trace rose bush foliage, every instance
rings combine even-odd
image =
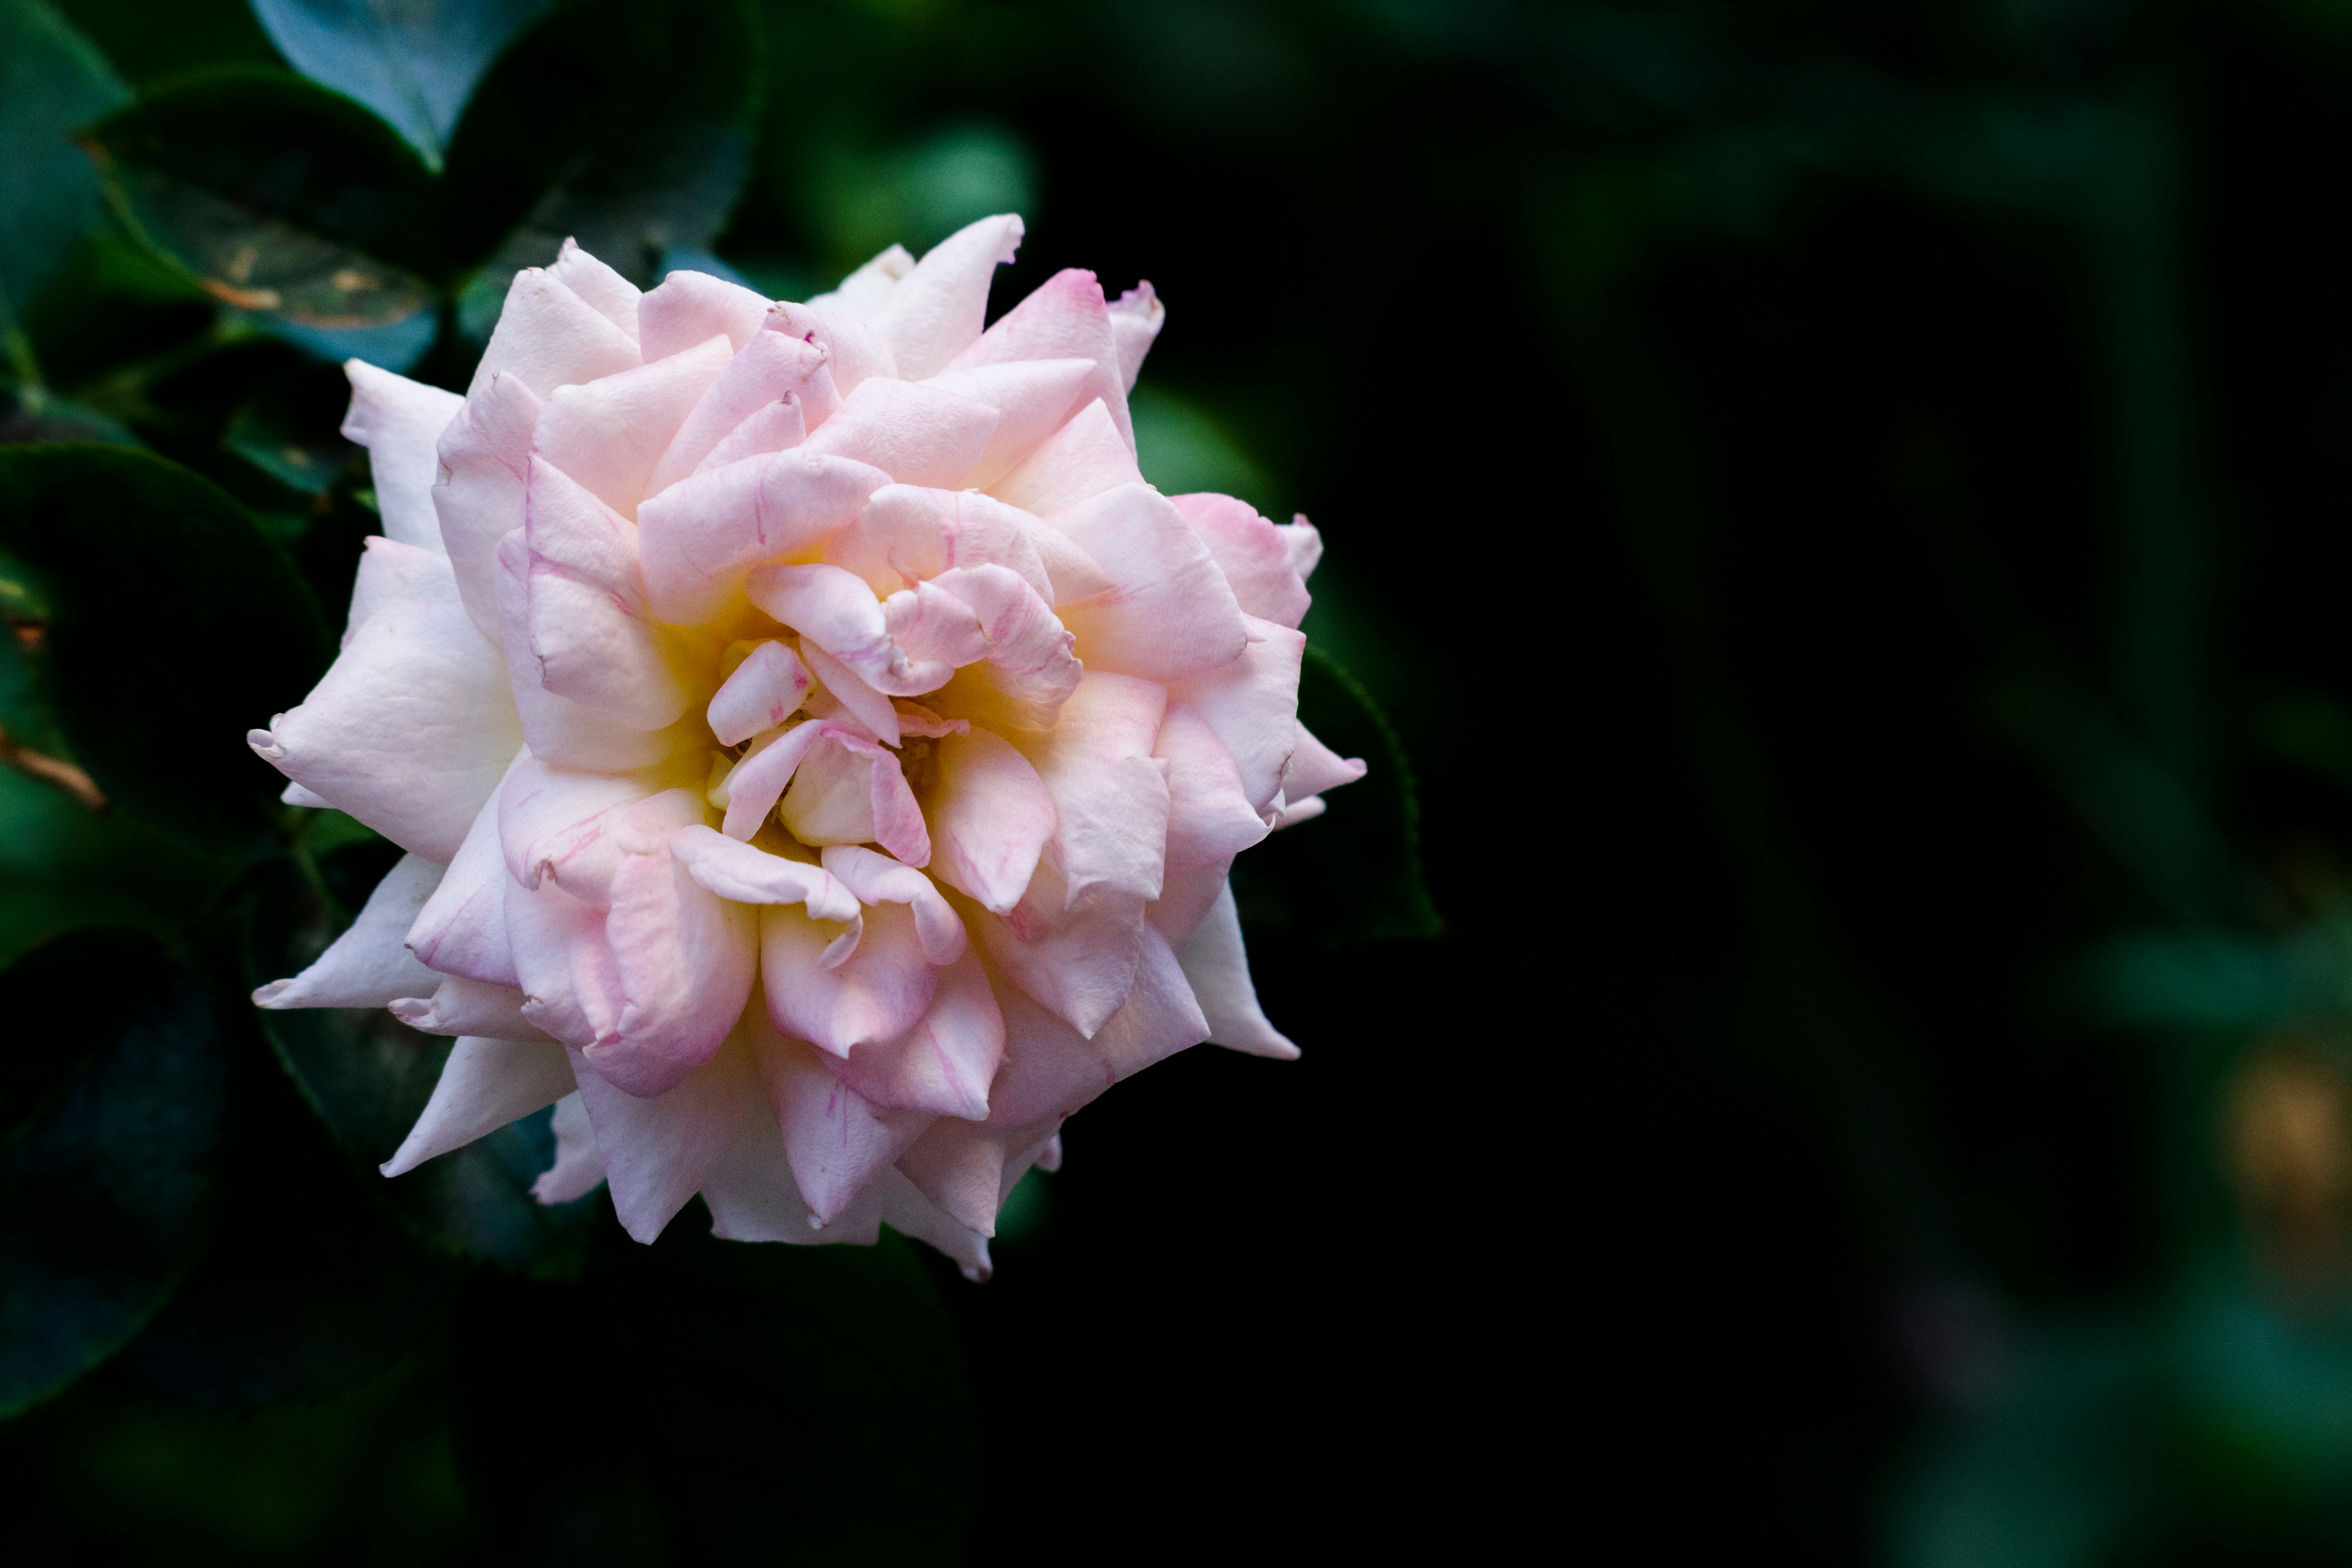
[[[1126,397],[1164,314],[1148,284],[1108,302],[1092,273],[1062,271],[983,331],[990,281],[1023,233],[1012,216],[972,223],[916,261],[896,246],[805,305],[682,270],[645,293],[579,247],[519,276],[464,398],[353,361],[348,435],[369,449],[384,529],[361,563],[340,658],[305,701],[250,737],[300,805],[338,806],[408,851],[348,931],[309,970],[256,993],[261,1006],[386,1006],[415,1028],[459,1037],[428,1107],[384,1169],[394,1175],[553,1103],[558,1152],[534,1191],[557,1203],[607,1181],[624,1226],[648,1241],[698,1192],[726,1238],[870,1242],[886,1221],[982,1274],[998,1207],[1027,1168],[1058,1163],[1061,1122],[1118,1079],[1202,1040],[1275,1058],[1297,1055],[1256,1004],[1227,876],[1234,858],[1364,771],[1318,742],[1296,719],[1315,530],[1272,523],[1230,496],[1161,496],[1138,472]]]

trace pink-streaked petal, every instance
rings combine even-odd
[[[826,356],[822,349],[779,333],[754,331],[741,352],[734,356],[681,424],[646,481],[646,494],[654,494],[704,467],[720,466],[707,461],[747,423],[787,401],[793,406],[793,419],[799,420],[800,395],[813,376],[824,373]],[[772,451],[798,442],[798,437],[758,450]],[[753,456],[748,449],[734,456]]]
[[[341,434],[369,450],[372,479],[385,538],[443,554],[440,524],[431,494],[438,471],[437,444],[464,400],[456,395],[352,359],[343,366],[353,393]]]
[[[811,748],[828,732],[828,725],[821,721],[800,723],[772,738],[763,737],[740,759],[712,792],[712,799],[726,811],[721,831],[730,838],[748,841],[764,823]]]
[[[400,1147],[380,1168],[385,1176],[400,1176],[431,1158],[458,1149],[574,1091],[573,1074],[562,1047],[548,1039],[516,1041],[467,1037],[459,1038],[451,1050],[426,1107]]]
[[[578,1052],[572,1052],[572,1068],[605,1165],[616,1216],[632,1238],[649,1245],[709,1178],[736,1142],[748,1114],[766,1114],[749,1047],[737,1037],[669,1090],[653,1099],[632,1096],[603,1078]]]
[[[862,911],[856,894],[821,866],[788,859],[724,836],[704,826],[683,827],[670,841],[671,851],[702,885],[723,899],[748,904],[803,904],[814,920],[857,921]]]
[[[1145,279],[1125,292],[1108,309],[1124,384],[1129,391],[1133,388],[1149,351],[1163,325],[1166,312],[1164,303],[1158,299],[1151,284]]]
[[[1053,837],[1056,820],[1053,798],[1031,763],[1001,736],[983,729],[942,739],[935,749],[933,773],[924,803],[933,845],[932,873],[994,914],[1010,913],[1027,889],[1044,847]]]
[[[520,885],[535,889],[548,876],[578,896],[603,907],[620,847],[614,812],[675,787],[678,782],[657,773],[611,774],[557,767],[529,754],[517,760],[499,793],[498,834],[509,875]]]
[[[632,368],[642,363],[637,343],[631,335],[548,269],[528,268],[515,274],[492,335],[475,373],[468,395],[479,392],[493,375],[511,374],[542,400],[562,385],[583,384]]]
[[[526,993],[522,1014],[535,1027],[573,1047],[584,1047],[613,1033],[625,1000],[604,934],[606,911],[571,896],[551,881],[531,889],[508,879],[503,884],[508,939],[514,957],[520,988]]]
[[[740,461],[793,448],[803,443],[808,427],[804,405],[797,395],[791,394],[753,412],[724,437],[692,470],[698,473]]]
[[[750,568],[814,550],[829,534],[853,521],[868,496],[889,481],[890,475],[869,465],[813,452],[805,443],[791,449],[698,472],[649,499],[639,508],[639,549],[647,600],[656,618],[674,625],[700,625],[729,609]]]
[[[804,1043],[769,1033],[759,1047],[759,1063],[794,1181],[814,1223],[831,1225],[886,1171],[932,1120],[927,1113],[876,1107],[838,1079],[827,1062]]]
[[[423,1033],[447,1036],[477,1036],[503,1040],[530,1040],[548,1037],[524,1017],[520,1009],[526,997],[519,987],[492,984],[459,975],[441,976],[429,995],[412,995],[392,1001],[390,1010],[402,1023]]]
[[[1037,772],[1055,805],[1057,832],[1046,853],[1066,882],[1067,900],[1072,904],[1099,887],[1146,900],[1158,897],[1170,825],[1170,784],[1153,752],[1164,716],[1167,692],[1153,681],[1088,670],[1061,710],[1055,729],[1045,735],[1013,737]]]
[[[687,351],[590,384],[559,388],[547,399],[533,435],[533,451],[621,515],[633,519],[655,468],[688,416],[733,359],[726,338],[715,336]]]
[[[502,637],[497,553],[501,540],[523,526],[525,489],[530,446],[542,403],[515,374],[494,374],[478,384],[441,437],[437,449],[439,475],[430,489],[442,540],[467,608],[484,635],[495,642]]]
[[[379,1006],[433,987],[439,976],[417,961],[404,943],[407,931],[443,879],[444,867],[415,854],[404,855],[376,886],[352,924],[315,961],[295,977],[270,982],[252,993],[255,1005],[271,1010],[318,1006],[357,1007]]]
[[[544,688],[541,667],[530,643],[530,558],[523,530],[518,528],[500,542],[497,558],[498,586],[509,680],[523,735],[533,754],[552,764],[593,771],[627,771],[656,765],[683,752],[699,751],[705,743],[698,723],[686,714],[668,730],[650,731],[631,728]]]
[[[1071,359],[1089,362],[1090,374],[1069,409],[1098,397],[1131,448],[1132,434],[1125,394],[1133,378],[1123,375],[1114,321],[1095,273],[1066,268],[1049,279],[1000,319],[949,365],[949,374],[1013,362]]]
[[[512,986],[520,984],[506,928],[505,886],[509,879],[499,836],[499,799],[496,792],[483,805],[445,874],[417,912],[405,933],[406,945],[420,962],[436,973],[461,975],[495,984]]]
[[[824,732],[802,762],[781,802],[779,814],[788,830],[803,844],[814,845],[879,843],[908,866],[927,865],[931,851],[927,827],[895,752],[829,724]],[[730,798],[730,818],[736,809]]]
[[[1167,764],[1170,811],[1165,863],[1170,870],[1224,860],[1265,839],[1270,828],[1251,803],[1235,763],[1207,720],[1181,703],[1167,710],[1154,753]]]
[[[896,746],[902,739],[895,703],[888,697],[825,650],[815,639],[803,639],[803,651],[809,668],[822,683],[823,690],[842,710],[844,714],[872,737]]]
[[[935,386],[877,376],[861,383],[829,420],[811,433],[801,448],[815,455],[836,456],[881,468],[898,482],[929,486],[958,487],[986,451],[999,417],[994,408]]]
[[[981,335],[994,268],[1012,262],[1024,231],[1018,216],[998,215],[972,222],[931,248],[907,276],[895,285],[868,318],[877,336],[891,348],[900,375],[913,382],[936,374]]]
[[[635,302],[636,333],[645,360],[651,363],[683,353],[717,333],[728,339],[731,352],[743,350],[763,324],[772,302],[753,290],[705,273],[682,268],[668,273],[664,281]]]
[[[446,865],[453,857],[475,815],[522,742],[500,652],[476,627],[448,581],[398,597],[372,615],[303,703],[247,737],[255,751],[285,774],[409,851]]]
[[[728,678],[709,703],[705,717],[720,745],[735,746],[764,730],[779,726],[799,710],[813,681],[797,655],[784,643],[771,640],[759,643]]]
[[[843,882],[864,905],[896,903],[908,906],[915,915],[919,942],[928,962],[939,966],[955,963],[967,950],[967,937],[960,919],[928,876],[913,867],[856,845],[835,845],[821,850],[824,868]]]
[[[1142,481],[1131,447],[1103,400],[1089,404],[1011,471],[987,488],[999,500],[1045,519],[1108,491]]]
[[[1079,655],[1089,670],[1113,671],[1165,682],[1223,666],[1239,655],[1250,637],[1234,593],[1198,533],[1167,499],[1139,481],[1101,494],[1049,519],[1092,558],[1113,582],[1112,589],[1059,607],[1060,620],[1077,636]]]
[[[890,349],[861,320],[823,306],[781,302],[772,308],[763,330],[781,332],[826,350],[831,382],[840,397],[845,398],[868,379],[898,379],[899,373]],[[821,408],[812,402],[808,411],[812,431],[828,421],[839,405]]]
[[[988,1115],[988,1089],[1003,1055],[1005,1026],[977,953],[968,952],[942,970],[929,1007],[915,1026],[893,1040],[861,1044],[833,1068],[837,1077],[874,1106],[977,1121]]]
[[[1250,975],[1236,905],[1228,886],[1223,889],[1208,914],[1180,952],[1180,964],[1208,1026],[1207,1042],[1245,1053],[1280,1059],[1297,1059],[1300,1049],[1273,1026],[1262,1010]]]
[[[1008,473],[1064,426],[1075,409],[1100,397],[1098,365],[1089,359],[1020,360],[945,372],[923,383],[996,409],[999,418],[988,444],[966,478],[972,486],[984,486]]]
[[[1312,599],[1294,562],[1291,544],[1281,530],[1246,503],[1223,494],[1200,493],[1171,497],[1171,503],[1192,524],[1220,567],[1243,613],[1293,629],[1299,625]]]
[[[825,547],[825,561],[856,573],[880,596],[957,567],[997,564],[1013,571],[1050,605],[1055,589],[1032,535],[1051,531],[1041,521],[983,494],[894,484],[878,490],[868,500],[855,526],[834,536]]]
[[[1196,710],[1216,732],[1234,760],[1252,808],[1271,820],[1276,796],[1282,792],[1284,773],[1297,745],[1297,700],[1305,639],[1297,631],[1253,619],[1246,624],[1255,637],[1237,658],[1223,666],[1170,685],[1170,700]]]
[[[947,680],[952,667],[940,662],[915,660],[889,636],[882,606],[866,583],[846,569],[824,563],[762,566],[746,577],[745,590],[755,605],[832,656],[877,690],[894,696],[920,696]]]
[[[544,459],[534,457],[526,498],[530,647],[539,665],[542,687],[621,725],[641,731],[665,730],[688,710],[693,695],[677,667],[677,654],[648,616],[637,565],[637,527]]]
[[[761,910],[761,972],[769,1014],[780,1031],[841,1057],[861,1043],[895,1038],[917,1024],[931,1002],[940,971],[925,956],[910,909],[887,902],[866,910],[863,937],[846,960],[827,967],[826,951],[839,932],[789,906],[768,906]]]
[[[1145,902],[1139,896],[1100,888],[1073,904],[1058,870],[1042,860],[1021,902],[1003,918],[969,910],[966,924],[989,959],[1015,986],[1062,1018],[1083,1036],[1092,1036],[1122,1005],[1133,984],[1145,924]]]
[[[1358,781],[1367,773],[1367,763],[1361,759],[1341,758],[1294,719],[1295,747],[1284,775],[1284,795],[1290,803],[1297,804],[1321,792]]]
[[[535,1200],[545,1206],[567,1203],[587,1194],[606,1179],[603,1159],[583,1100],[576,1089],[555,1102],[551,1126],[555,1144],[554,1163],[536,1179],[530,1190]]]

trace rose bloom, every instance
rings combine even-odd
[[[1022,237],[1017,216],[976,222],[916,261],[897,246],[805,305],[684,270],[646,293],[571,243],[552,268],[520,272],[465,398],[352,361],[347,435],[370,449],[384,536],[366,542],[339,658],[306,700],[250,740],[290,780],[289,803],[341,808],[409,852],[312,967],[255,994],[260,1006],[386,1006],[414,1028],[458,1037],[428,1105],[383,1172],[394,1176],[552,1103],[556,1159],[533,1189],[543,1203],[573,1199],[606,1180],[622,1225],[647,1242],[698,1192],[723,1238],[873,1242],[882,1223],[935,1245],[980,1278],[1001,1203],[1030,1166],[1056,1167],[1061,1122],[1117,1080],[1196,1042],[1293,1058],[1256,1003],[1227,876],[1234,858],[1364,771],[1319,744],[1295,718],[1316,531],[1272,523],[1229,496],[1163,497],[1139,474],[1126,395],[1165,313],[1147,283],[1109,304],[1091,272],[1063,270],[983,332],[990,279]]]

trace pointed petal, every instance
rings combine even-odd
[[[903,904],[914,913],[919,943],[928,962],[937,966],[954,963],[966,952],[967,938],[960,919],[928,876],[915,868],[856,845],[836,845],[822,849],[823,867],[845,884],[864,905]]]
[[[815,307],[834,309],[861,321],[869,318],[889,297],[898,284],[915,269],[916,259],[901,244],[894,243],[847,275],[835,289],[814,297],[809,303]]]
[[[842,457],[878,468],[901,483],[958,488],[987,450],[1000,416],[993,407],[937,386],[877,376],[846,394],[838,411],[808,437],[801,449],[817,455]]]
[[[411,955],[403,939],[443,878],[443,866],[412,853],[403,857],[377,885],[351,927],[299,975],[266,984],[252,994],[255,1005],[273,1010],[312,1006],[377,1007],[433,986],[437,977]]]
[[[523,526],[525,488],[531,441],[542,404],[535,394],[513,374],[481,377],[441,437],[438,447],[439,474],[431,490],[442,540],[467,611],[485,636],[496,643],[502,636],[496,554],[502,539]]]
[[[466,1037],[456,1041],[426,1107],[401,1146],[381,1168],[384,1176],[400,1176],[431,1158],[466,1145],[572,1092],[573,1074],[562,1047],[550,1040],[511,1041]]]
[[[526,500],[530,647],[538,661],[542,687],[626,728],[655,731],[674,723],[689,707],[693,695],[677,670],[667,637],[650,622],[639,577],[637,528],[543,458],[533,457]]]
[[[1132,390],[1147,354],[1165,321],[1165,307],[1147,279],[1121,294],[1121,298],[1108,308],[1125,387]]]
[[[1092,1036],[1120,1008],[1132,987],[1145,929],[1144,901],[1139,896],[1100,886],[1073,903],[1056,868],[1042,860],[1024,897],[1008,915],[1001,918],[967,910],[967,926],[991,962],[1020,990],[1086,1036]]]
[[[1112,889],[1145,900],[1158,896],[1170,824],[1170,786],[1153,751],[1162,722],[1168,693],[1155,682],[1088,670],[1061,710],[1055,730],[1042,736],[1020,735],[1013,739],[1038,773],[1054,802],[1057,830],[1048,853],[1066,884],[1067,901],[1074,903],[1097,888]]]
[[[1142,480],[1130,446],[1103,401],[1089,404],[1009,473],[988,486],[989,493],[1012,505],[1047,519],[1101,494]]]
[[[897,696],[918,696],[939,688],[953,671],[944,661],[914,659],[888,633],[883,607],[866,583],[848,570],[826,564],[767,565],[750,574],[744,584],[753,605],[828,653],[879,691]]]
[[[352,359],[344,367],[353,393],[341,434],[369,450],[372,477],[385,538],[442,554],[441,527],[430,495],[438,471],[437,442],[464,400],[456,395]]]
[[[1297,1059],[1299,1048],[1273,1026],[1260,1006],[1249,972],[1236,905],[1228,886],[1221,891],[1209,914],[1181,950],[1180,963],[1208,1026],[1208,1041],[1234,1050],[1280,1059]]]
[[[954,1262],[966,1278],[975,1283],[984,1282],[993,1271],[986,1237],[958,1223],[935,1205],[898,1169],[884,1172],[876,1185],[881,1195],[881,1220],[902,1234],[929,1245]]]
[[[481,390],[494,374],[512,374],[542,400],[562,385],[582,384],[634,367],[642,362],[635,339],[548,269],[528,268],[518,272],[510,284],[499,321],[469,386],[469,395]]]
[[[1063,359],[1085,360],[1093,367],[1085,387],[1072,409],[1098,397],[1131,449],[1133,441],[1126,395],[1133,378],[1123,371],[1114,319],[1095,273],[1066,268],[1049,279],[1000,319],[950,364],[949,373],[1011,362]]]
[[[900,373],[889,347],[866,324],[853,316],[818,305],[781,302],[772,307],[763,330],[778,331],[826,350],[831,382],[839,397],[845,398],[868,379],[898,379]],[[809,411],[812,430],[829,421],[836,408],[819,408],[812,404]]]
[[[455,584],[449,565],[437,548],[430,551],[376,534],[362,540],[362,552],[355,578],[346,626],[339,646],[347,647],[360,626],[385,605],[418,592],[429,592],[436,577]]]
[[[824,371],[826,356],[822,349],[776,332],[755,332],[743,349],[726,366],[677,430],[646,482],[646,494],[656,493],[696,470],[748,420],[785,399],[797,400],[812,376]]]
[[[406,931],[406,944],[420,962],[437,973],[460,975],[498,985],[518,985],[519,981],[506,929],[504,888],[509,879],[499,836],[499,798],[496,792],[481,807],[446,872]]]
[[[589,384],[558,388],[546,401],[533,434],[533,456],[553,465],[617,513],[633,520],[656,467],[688,418],[734,358],[726,337],[713,336],[684,352]]]
[[[1367,763],[1361,759],[1342,759],[1294,720],[1295,748],[1286,767],[1284,779],[1284,794],[1287,802],[1294,805],[1324,791],[1358,781],[1367,773]]]
[[[1115,584],[1111,590],[1058,608],[1059,618],[1077,637],[1078,653],[1089,670],[1108,670],[1165,682],[1223,666],[1241,653],[1250,636],[1232,589],[1198,534],[1171,502],[1147,485],[1137,483],[1103,493],[1049,520],[1086,552]]]
[[[988,1089],[1003,1053],[1003,1019],[977,954],[969,951],[941,971],[931,1004],[916,1026],[893,1040],[859,1044],[833,1070],[841,1080],[874,1106],[977,1121],[988,1115]]]
[[[830,1225],[854,1204],[921,1132],[931,1118],[922,1111],[889,1110],[875,1106],[838,1079],[826,1062],[803,1043],[770,1033],[760,1045],[760,1064],[794,1181],[815,1222]]]
[[[1181,704],[1169,708],[1153,753],[1167,764],[1170,812],[1166,852],[1168,870],[1225,860],[1265,839],[1269,826],[1252,805],[1233,758],[1205,718]]]
[[[969,485],[984,486],[1010,472],[1066,424],[1076,409],[1099,398],[1098,365],[1089,359],[1023,360],[941,373],[922,384],[952,393],[995,410],[999,416],[988,444],[967,475]]]
[[[573,1201],[604,1182],[604,1162],[582,1099],[576,1089],[557,1101],[551,1122],[556,1148],[554,1163],[536,1179],[530,1191],[541,1205],[551,1205]]]
[[[728,338],[730,353],[743,350],[763,324],[772,302],[753,290],[705,273],[682,268],[669,272],[663,282],[636,301],[637,336],[645,359],[650,363],[687,352],[716,334]]]
[[[568,237],[560,247],[558,259],[549,270],[552,276],[634,342],[638,338],[637,318],[642,296],[637,287],[607,264],[579,247],[575,239]]]
[[[1225,665],[1170,685],[1170,700],[1196,710],[1216,732],[1234,761],[1253,809],[1270,819],[1286,770],[1297,744],[1297,706],[1299,671],[1306,640],[1297,631],[1253,619],[1245,624],[1255,637],[1238,657]]]
[[[446,1036],[476,1036],[505,1040],[530,1040],[549,1037],[526,1019],[520,1010],[526,996],[519,987],[495,984],[457,975],[438,976],[438,984],[428,995],[410,995],[391,1002],[389,1010],[403,1023],[424,1033]]]
[[[616,1215],[632,1238],[649,1245],[720,1163],[739,1138],[747,1113],[765,1114],[749,1048],[740,1039],[730,1039],[714,1057],[666,1092],[651,1099],[630,1095],[606,1080],[574,1050],[572,1065],[605,1164]]]
[[[857,574],[880,596],[957,567],[998,564],[1015,572],[1050,605],[1055,587],[1032,537],[1032,530],[1045,531],[1043,521],[983,494],[894,484],[874,492],[853,526],[826,542],[825,561]]]
[[[1193,527],[1220,567],[1243,613],[1287,627],[1297,627],[1311,600],[1284,531],[1243,501],[1211,492],[1171,497],[1172,503]]]
[[[972,222],[929,250],[908,274],[893,287],[869,318],[876,332],[892,350],[900,375],[913,382],[935,374],[981,335],[995,267],[1012,262],[1024,231],[1021,218],[1013,215],[999,215]]]
[[[905,906],[887,902],[866,910],[863,939],[845,961],[828,968],[824,958],[838,930],[808,919],[799,909],[771,905],[761,911],[761,972],[770,1015],[779,1031],[841,1057],[861,1043],[892,1039],[912,1028],[930,1005],[939,973],[923,952],[913,913]]]
[[[1053,797],[1029,761],[1003,738],[989,731],[978,730],[940,739],[934,752],[933,778],[923,801],[933,846],[932,873],[994,914],[1006,914],[1017,904],[1029,885],[1044,846],[1052,838],[1056,820]]]

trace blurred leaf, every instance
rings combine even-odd
[[[296,427],[280,409],[249,404],[236,415],[223,436],[223,445],[291,490],[307,497],[323,496],[353,464],[360,449],[340,437]]]
[[[755,11],[741,0],[693,8],[638,6],[617,0],[590,0],[558,11],[518,41],[486,77],[451,142],[446,179],[452,258],[482,266],[462,310],[467,331],[484,336],[515,270],[551,262],[566,236],[642,286],[653,283],[664,257],[676,250],[707,249],[726,223],[745,175],[761,74],[761,39]]]
[[[257,1018],[293,1082],[353,1163],[421,1237],[446,1251],[518,1268],[562,1268],[561,1254],[576,1247],[595,1205],[590,1199],[549,1208],[530,1195],[530,1185],[554,1161],[549,1113],[526,1118],[388,1183],[374,1170],[394,1152],[422,1112],[455,1042],[408,1028],[383,1010],[317,1008],[259,1013]],[[304,969],[339,928],[314,899],[287,886],[257,927],[251,978],[256,984]],[[291,918],[291,931],[276,930],[276,922]]]
[[[323,671],[331,647],[315,602],[281,550],[264,538],[245,510],[207,481],[153,456],[112,447],[61,446],[0,449],[0,547],[43,574],[57,597],[48,637],[58,711],[75,754],[117,806],[205,848],[235,854],[265,844],[275,822],[278,778],[245,746],[245,732],[299,700]]]
[[[256,1049],[239,1096],[239,1137],[223,1152],[215,1184],[215,1216],[205,1245],[170,1303],[121,1353],[117,1366],[138,1385],[197,1404],[252,1405],[319,1397],[377,1376],[411,1352],[432,1330],[457,1281],[452,1265],[418,1247],[376,1197],[381,1180],[352,1170],[287,1083]]]
[[[1210,491],[1232,495],[1265,507],[1269,483],[1264,472],[1246,458],[1214,417],[1168,393],[1145,385],[1129,395],[1139,464],[1146,479],[1166,495]]]
[[[253,0],[254,13],[288,59],[306,75],[372,108],[418,149],[429,166],[438,169],[449,137],[478,79],[508,44],[551,7],[551,0]]]
[[[8,1043],[0,1051],[0,1142],[11,1139],[48,1109],[83,1065],[119,1037],[148,1003],[164,970],[163,949],[152,934],[126,927],[93,927],[61,935],[22,954],[0,976],[0,1016],[9,1019]]]
[[[97,184],[71,135],[113,108],[127,92],[100,53],[40,0],[0,0],[0,163],[8,173],[0,182],[0,326],[12,310],[19,315],[100,215]]]
[[[1370,764],[1366,777],[1328,793],[1325,814],[1281,831],[1235,861],[1236,894],[1247,920],[1288,920],[1304,938],[1326,948],[1434,935],[1440,923],[1423,880],[1418,841],[1418,808],[1411,767],[1392,728],[1361,685],[1311,644],[1301,673],[1299,720],[1342,757],[1360,757]],[[1270,909],[1263,894],[1277,900]]]
[[[0,1154],[0,1415],[14,1413],[54,1392],[115,1352],[147,1321],[167,1297],[201,1235],[222,1106],[223,1074],[211,1000],[193,975],[174,966],[138,1018],[82,1072],[53,1111]]]
[[[118,812],[94,813],[61,788],[9,770],[0,769],[0,960],[14,955],[47,935],[77,926],[110,922],[131,923],[161,933],[175,929],[221,893],[236,876],[235,865],[199,854]]]
[[[258,68],[227,68],[168,83],[93,128],[89,142],[120,216],[135,234],[181,266],[218,300],[315,330],[370,329],[405,321],[432,307],[434,295],[423,276],[436,268],[432,179],[411,148],[380,121],[352,101],[289,73]]]
[[[57,0],[58,10],[100,48],[121,74],[139,85],[206,68],[227,64],[277,64],[277,54],[243,0]]]
[[[818,157],[800,201],[810,226],[819,237],[836,272],[845,272],[893,243],[902,243],[918,255],[973,220],[997,213],[1018,212],[1036,222],[1037,176],[1034,159],[1019,136],[1003,126],[982,123],[950,127],[902,149],[872,154],[840,149]]]

